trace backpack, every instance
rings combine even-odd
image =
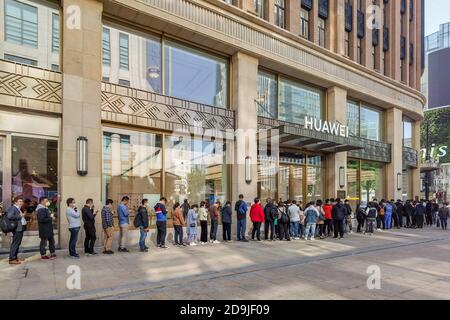
[[[379,215],[382,216],[386,215],[385,214],[385,211],[383,207],[382,209],[381,207]]]
[[[377,209],[373,207],[369,209],[367,213],[367,217],[370,218],[376,218],[377,210]]]
[[[241,215],[245,215],[247,211],[247,206],[245,202],[243,201],[240,205],[238,209],[239,214]]]
[[[0,227],[1,231],[5,234],[15,231],[17,227],[17,222],[15,221],[13,221],[8,218],[6,213],[0,217]]]
[[[280,218],[282,223],[285,224],[287,224],[289,222],[289,218],[286,211],[284,211],[284,212],[280,210],[281,216]]]
[[[138,212],[136,214],[134,219],[133,224],[135,228],[139,228],[141,226],[137,223],[139,222],[138,218],[140,215],[139,209]]]

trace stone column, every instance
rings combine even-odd
[[[411,198],[415,199],[416,197],[420,198],[421,191],[420,190],[420,151],[421,147],[420,134],[421,121],[416,121],[413,125],[413,135],[412,139],[413,143],[413,147],[418,153],[418,168],[412,169],[411,172],[411,182],[410,182],[412,186],[411,189],[412,194]]]
[[[386,142],[391,144],[391,163],[386,166],[386,199],[401,199],[402,195],[402,191],[397,189],[397,175],[402,173],[403,161],[403,133],[402,110],[395,108],[393,108],[386,111]]]
[[[264,11],[264,17],[269,23],[274,24],[275,22],[275,0],[266,0],[264,6],[265,4]]]
[[[286,24],[287,30],[296,35],[300,35],[300,15],[301,1],[297,0],[289,0],[285,2],[287,3],[286,13]]]
[[[101,155],[102,151],[101,134],[101,107],[102,51],[102,2],[93,0],[62,0],[63,33],[62,50],[63,92],[62,138],[61,153],[61,191],[60,244],[62,248],[67,248],[69,236],[67,221],[65,217],[66,199],[70,197],[75,198],[79,212],[81,210],[87,198],[93,198],[97,209],[101,209]],[[76,141],[79,136],[85,136],[88,140],[88,176],[81,177],[77,175],[76,166]],[[101,216],[97,215],[97,233],[101,235]],[[85,233],[80,233],[79,245]]]
[[[257,97],[258,73],[258,59],[238,51],[232,58],[232,73],[233,77],[232,86],[233,93],[232,101],[232,105],[235,112],[235,122],[236,134],[234,146],[234,164],[232,167],[232,194],[233,216],[234,214],[234,204],[238,199],[239,194],[243,194],[245,201],[252,202],[257,195],[257,141],[256,136],[258,127],[257,122],[257,114],[255,100]],[[252,162],[251,169],[252,180],[250,184],[245,181],[245,157],[250,157]],[[232,233],[237,232],[233,226]]]
[[[400,9],[401,1],[390,1],[388,7],[389,5],[389,44],[388,59],[387,59],[389,71],[389,76],[397,81],[401,81],[400,55],[400,46],[401,24],[401,20]]]
[[[326,34],[327,39],[326,43],[328,44],[330,50],[340,55],[345,55],[345,50],[344,46],[345,42],[345,2],[346,1],[342,0],[329,1],[329,11],[330,13],[327,24],[328,24],[328,31]]]
[[[319,5],[318,0],[313,0],[313,4],[312,9],[310,12],[310,41],[314,43],[318,44],[319,39],[318,36],[318,7]]]
[[[326,198],[335,198],[337,195],[337,191],[340,190],[347,192],[347,179],[346,175],[347,169],[347,152],[336,153],[328,155],[326,163],[327,165],[325,185],[326,185]],[[346,110],[347,96],[347,91],[339,87],[332,87],[327,90],[327,96],[328,106],[327,111],[328,117],[328,121],[334,122],[338,122],[345,125],[347,124],[346,112],[341,111]],[[344,186],[342,189],[339,182],[339,167],[345,167],[345,175]]]

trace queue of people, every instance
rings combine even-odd
[[[236,221],[236,241],[249,242],[246,237],[247,215],[252,223],[251,240],[262,241],[261,228],[266,241],[280,241],[324,239],[331,236],[335,239],[342,239],[346,233],[353,233],[352,220],[356,217],[357,225],[356,232],[373,235],[375,231],[388,230],[395,228],[424,228],[424,226],[435,226],[447,231],[447,222],[450,215],[450,206],[446,203],[439,203],[435,200],[429,201],[373,200],[367,203],[363,201],[354,212],[348,200],[334,199],[319,200],[305,204],[300,201],[287,201],[267,199],[264,206],[259,198],[255,198],[251,206],[244,201],[242,193],[234,206]],[[223,205],[218,201],[212,204],[203,201],[198,204],[190,204],[186,198],[183,203],[175,203],[171,209],[174,229],[174,246],[195,246],[199,243],[203,245],[209,242],[214,244],[221,243],[217,240],[218,222],[222,220],[222,238],[225,243],[231,241],[231,228],[233,221],[233,211],[231,201],[226,201]],[[85,255],[90,256],[97,254],[94,249],[97,238],[96,217],[99,211],[95,209],[93,199],[87,199],[80,213],[77,208],[74,197],[66,200],[67,209],[65,213],[70,234],[69,245],[69,257],[76,259],[81,258],[76,249],[82,223],[85,231],[84,248]],[[48,198],[42,196],[37,207],[41,260],[56,260],[52,221],[57,217],[47,209],[50,203]],[[16,197],[5,215],[13,223],[14,227],[9,259],[9,264],[20,264],[24,261],[17,256],[27,224],[22,210],[23,202],[22,197]],[[112,248],[114,229],[114,200],[108,199],[101,211],[102,230],[104,234],[103,253],[107,255],[114,254]],[[143,199],[135,215],[133,225],[139,232],[139,252],[148,252],[146,240],[150,227],[148,199]],[[127,241],[130,217],[129,197],[124,195],[117,207],[117,215],[119,226],[119,237],[118,252],[128,252]],[[153,208],[156,215],[156,244],[158,248],[167,249],[166,241],[167,227],[167,199],[163,197]],[[187,239],[184,243],[183,228],[186,228]],[[208,238],[208,221],[210,221]],[[200,226],[200,239],[198,230]]]

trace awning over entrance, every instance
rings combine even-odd
[[[279,144],[280,148],[284,147],[297,148],[314,152],[333,153],[364,149],[364,142],[357,138],[353,137],[344,137],[315,131],[287,124],[283,124],[270,130],[272,138],[278,134],[279,138]]]

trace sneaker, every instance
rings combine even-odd
[[[104,251],[103,253],[109,255],[114,254],[114,252],[110,250],[106,250],[108,251]]]
[[[122,251],[123,252],[129,253],[130,252],[127,248],[123,248]]]
[[[302,238],[306,241],[308,240],[307,237]]]
[[[184,243],[181,243],[180,246],[184,246],[182,247],[188,246]]]
[[[246,239],[242,239],[241,242],[250,242]]]
[[[144,246],[144,248],[148,250],[149,248],[150,247]]]
[[[216,244],[220,244],[220,241],[216,240],[214,240],[213,243]]]
[[[49,257],[45,255],[43,256],[41,256],[41,260],[46,261],[46,260],[50,260],[50,257]]]
[[[196,246],[198,245],[194,242],[193,242],[188,245],[190,246]]]
[[[10,260],[9,263],[11,265],[19,265],[23,262],[20,262],[20,261],[16,259],[17,260]]]
[[[76,255],[71,255],[70,258],[73,259],[80,259],[80,257],[77,253]]]
[[[201,245],[205,245],[207,243],[205,242],[200,242]]]
[[[51,260],[55,260],[57,258],[56,254],[51,254],[50,259]]]
[[[85,256],[91,256],[91,253],[85,253]]]
[[[313,237],[312,236],[310,240],[313,241],[316,239]]]
[[[161,245],[160,248],[163,249],[167,249],[170,248],[165,245]]]
[[[148,252],[148,249],[144,248],[145,249],[140,249],[140,252]]]
[[[97,252],[91,252],[91,255],[97,255]]]

